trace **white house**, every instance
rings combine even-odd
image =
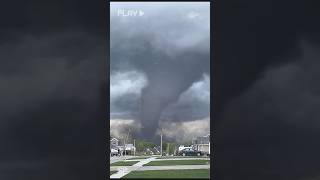
[[[123,156],[124,154],[129,155],[133,155],[135,150],[136,150],[135,146],[132,145],[134,144],[124,144],[126,145],[117,146],[117,147],[120,151],[120,152]],[[123,151],[125,150],[126,152]]]
[[[202,137],[200,137],[194,138],[193,141],[192,145],[194,150],[200,151],[206,154],[210,154],[210,134],[207,135]]]
[[[125,147],[126,151],[133,151],[131,152],[135,151],[135,146],[132,144],[126,144]]]
[[[128,154],[133,154],[133,153],[136,149],[134,145],[132,144],[127,144],[123,145],[123,143],[119,143],[121,142],[116,138],[111,138],[110,141],[110,149],[113,150],[119,150],[120,155],[121,154],[125,154],[130,155]],[[126,151],[126,153],[123,152]]]

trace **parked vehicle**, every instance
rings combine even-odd
[[[183,150],[184,149],[189,148],[193,148],[189,146],[188,148],[188,146],[180,145],[178,149],[179,152]]]
[[[201,156],[204,154],[200,151],[197,151],[191,148],[187,148],[182,150],[179,152],[180,157],[181,156]]]
[[[112,156],[118,156],[119,155],[119,151],[115,149],[111,149],[110,154]]]

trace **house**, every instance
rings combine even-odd
[[[119,140],[116,138],[112,138],[110,141],[110,146],[118,146],[119,144]]]
[[[119,148],[119,140],[116,138],[110,138],[110,151],[113,151],[111,150],[115,151],[116,149],[116,152]]]
[[[193,139],[192,144],[193,149],[198,150],[196,151],[200,151],[206,154],[210,154],[210,134],[207,135],[202,137],[197,137]]]
[[[119,150],[119,153],[123,155],[125,154],[128,155],[133,155],[135,150],[136,150],[135,146],[132,144],[125,144],[125,145],[122,143],[116,138],[110,138],[110,149]]]
[[[152,150],[154,154],[160,154],[160,146],[156,147],[152,147],[154,148]]]
[[[135,146],[132,144],[127,144],[118,146],[116,147],[119,149],[121,154],[124,155],[133,155],[135,150],[136,150]]]
[[[128,151],[132,152],[135,151],[135,146],[132,144],[125,144],[125,150]]]

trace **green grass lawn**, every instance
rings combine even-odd
[[[152,161],[142,166],[160,166],[177,165],[203,165],[210,164],[209,160],[163,160],[159,161]]]
[[[137,163],[138,162],[140,161],[117,161],[119,162],[112,163],[111,166],[132,166],[132,165]]]
[[[190,170],[158,170],[138,171],[133,171],[123,177],[124,178],[184,178],[182,179],[191,178],[205,178],[209,179],[210,174],[209,169],[192,169]]]
[[[117,172],[118,171],[110,171],[110,175],[111,175]]]
[[[163,156],[161,157],[157,157],[157,159],[170,159],[173,158],[171,159],[178,158],[208,158],[208,156]]]
[[[146,159],[150,157],[151,156],[142,156],[138,157],[134,157],[127,160],[141,159]]]

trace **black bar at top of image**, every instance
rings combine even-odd
[[[175,1],[165,0],[157,0],[147,1],[143,1],[139,0],[141,1],[136,0],[132,1],[124,0],[111,0],[108,2],[147,2],[145,3],[152,2],[211,2],[211,0],[185,0],[181,1],[173,0]]]

